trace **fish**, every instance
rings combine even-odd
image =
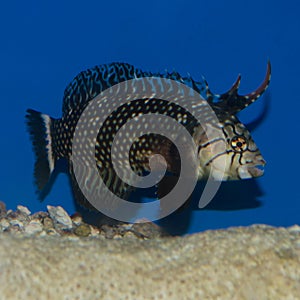
[[[115,172],[111,159],[111,147],[118,130],[131,119],[140,114],[154,114],[172,117],[179,124],[185,127],[192,137],[197,148],[196,158],[197,168],[197,180],[203,180],[212,174],[214,178],[219,179],[218,164],[212,163],[221,158],[225,159],[227,163],[221,180],[241,180],[259,177],[263,175],[266,162],[247,128],[238,118],[237,114],[255,101],[265,92],[269,85],[271,77],[271,65],[268,61],[265,78],[259,87],[254,91],[245,95],[239,95],[238,91],[241,80],[240,75],[228,91],[222,94],[214,94],[209,88],[207,81],[203,77],[200,81],[196,81],[189,75],[183,77],[177,71],[170,72],[154,73],[142,70],[128,63],[115,62],[108,64],[99,65],[81,72],[69,83],[64,92],[61,118],[55,119],[48,115],[32,109],[28,109],[26,115],[27,128],[33,145],[33,151],[35,155],[34,178],[38,193],[42,193],[46,187],[60,159],[67,159],[73,192],[78,203],[87,208],[94,208],[84,196],[77,182],[72,161],[72,149],[75,130],[80,118],[90,102],[94,101],[99,94],[117,84],[140,78],[161,78],[175,81],[190,87],[195,93],[199,93],[202,99],[208,103],[218,118],[218,124],[211,122],[207,124],[212,132],[217,128],[222,130],[223,134],[222,140],[225,144],[225,151],[218,148],[220,137],[210,138],[206,135],[203,125],[198,122],[192,114],[182,107],[174,103],[155,98],[137,99],[119,107],[107,118],[97,136],[95,148],[95,160],[98,171],[107,187],[116,195],[126,200],[134,189],[131,185],[122,181]],[[168,171],[176,176],[180,173],[180,155],[178,150],[170,140],[158,134],[150,133],[135,140],[131,148],[129,158],[130,164],[135,174],[142,175],[151,171],[149,160],[153,154],[160,154],[165,158]],[[91,189],[95,189],[93,178],[88,178],[90,175],[86,173]],[[125,157],[117,157],[120,165],[124,163]],[[114,101],[113,97],[106,101]]]

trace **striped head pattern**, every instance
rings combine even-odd
[[[271,76],[271,65],[268,63],[266,75],[262,84],[253,92],[247,95],[242,96],[238,94],[238,90],[241,78],[240,75],[229,91],[220,95],[216,95],[211,92],[206,82],[206,98],[216,113],[220,121],[220,124],[207,124],[205,128],[200,126],[194,130],[194,138],[198,146],[199,172],[199,178],[208,177],[209,172],[212,172],[214,178],[224,180],[236,180],[247,179],[262,176],[264,172],[263,168],[266,163],[261,154],[250,133],[247,129],[239,120],[235,115],[252,103],[262,95],[267,88],[269,84]],[[224,136],[223,139],[217,135],[216,126],[222,129]],[[215,134],[215,138],[210,140],[206,138],[205,132],[211,131],[211,136]],[[220,171],[221,165],[226,161],[225,175]],[[226,150],[219,151],[222,141],[226,143]],[[215,166],[211,166],[213,161]]]

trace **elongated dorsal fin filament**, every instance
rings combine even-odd
[[[261,85],[254,91],[248,94],[244,95],[238,95],[238,89],[240,85],[241,78],[240,74],[237,79],[229,91],[218,96],[218,102],[213,104],[218,108],[228,112],[231,114],[235,114],[242,110],[249,105],[254,102],[265,92],[269,85],[271,77],[271,65],[270,61],[268,61],[266,74],[264,79]]]

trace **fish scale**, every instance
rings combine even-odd
[[[153,114],[171,117],[187,129],[197,146],[198,174],[198,180],[206,178],[211,172],[217,179],[219,170],[214,170],[211,162],[216,161],[221,157],[225,157],[228,162],[223,180],[233,180],[246,179],[262,175],[261,167],[265,162],[249,132],[236,116],[236,114],[259,98],[269,85],[271,73],[270,62],[268,65],[266,77],[258,89],[247,95],[242,96],[237,93],[240,82],[240,76],[228,92],[219,95],[211,93],[206,80],[196,81],[190,76],[182,77],[177,71],[160,73],[145,72],[127,63],[112,63],[94,67],[78,74],[66,88],[63,96],[62,119],[55,119],[45,114],[29,109],[26,116],[28,129],[31,137],[36,158],[34,175],[36,184],[40,193],[45,188],[59,159],[64,158],[69,162],[69,168],[74,195],[80,204],[92,208],[81,192],[75,178],[71,160],[74,132],[79,119],[87,106],[100,93],[117,84],[139,78],[145,78],[145,90],[153,88],[150,78],[162,78],[169,79],[182,83],[201,95],[201,101],[193,103],[193,109],[200,111],[206,116],[208,107],[203,104],[202,100],[208,103],[218,117],[218,124],[213,124],[208,118],[205,125],[199,124],[191,112],[177,104],[161,99],[152,98],[140,99],[135,100],[116,108],[106,120],[98,133],[95,148],[95,159],[98,170],[108,188],[120,197],[126,199],[134,187],[121,181],[116,174],[111,159],[111,147],[116,134],[123,125],[136,116],[140,115]],[[137,139],[131,147],[129,158],[132,169],[139,175],[149,171],[149,158],[154,154],[160,154],[165,157],[169,171],[177,175],[180,171],[180,157],[177,150],[168,138],[155,134],[149,133]],[[220,128],[225,136],[226,151],[220,152],[219,147],[220,138],[208,139],[205,130],[205,126],[214,134]],[[112,104],[117,106],[112,95],[110,99],[103,102],[103,109]],[[124,163],[125,158],[120,153],[117,159],[119,165]],[[79,145],[83,155],[87,145]],[[87,174],[93,190],[94,178],[89,178]],[[171,88],[161,83],[160,89]],[[138,125],[147,127],[146,123]]]

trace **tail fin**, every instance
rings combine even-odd
[[[27,111],[26,119],[28,130],[30,134],[36,159],[34,170],[34,174],[35,182],[39,191],[42,191],[48,182],[53,171],[54,170],[56,161],[55,156],[53,153],[52,144],[52,139],[51,124],[55,121],[49,116],[42,113],[29,109]]]

